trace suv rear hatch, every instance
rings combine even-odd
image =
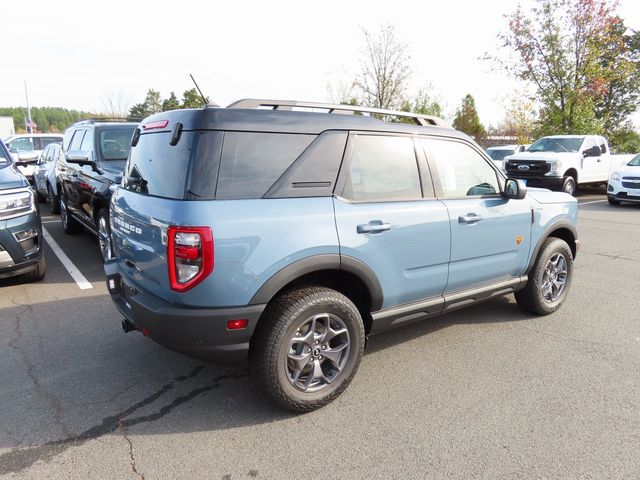
[[[111,206],[111,224],[113,244],[117,260],[125,276],[124,281],[135,284],[156,295],[164,297],[171,291],[167,262],[167,232],[176,212],[185,197],[185,187],[195,132],[184,132],[178,144],[170,147],[171,132],[165,131],[149,133],[142,133],[134,142],[126,167],[121,187],[114,193]]]

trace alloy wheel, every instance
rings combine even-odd
[[[556,253],[550,258],[545,267],[542,282],[542,295],[547,302],[555,302],[560,298],[565,288],[567,280],[567,262],[564,256],[560,253]]]
[[[348,330],[343,320],[333,314],[323,313],[308,318],[302,322],[289,341],[286,362],[286,367],[288,380],[296,389],[306,392],[317,392],[327,387],[340,375],[348,361],[350,352],[350,338]]]

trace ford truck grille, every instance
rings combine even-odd
[[[550,171],[551,165],[544,161],[516,160],[509,160],[506,165],[506,171],[510,176],[521,177],[530,177],[543,175]]]

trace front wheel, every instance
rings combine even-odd
[[[322,407],[337,397],[347,388],[356,372],[363,354],[365,334],[362,319],[356,307],[347,297],[336,291],[321,287],[308,287],[289,291],[278,297],[269,304],[255,333],[250,356],[252,371],[261,387],[272,401],[289,410],[297,412],[306,412]]]
[[[573,256],[571,250],[565,241],[558,238],[550,237],[543,243],[525,288],[515,293],[515,297],[518,304],[525,312],[541,315],[547,315],[559,309],[566,297],[572,281],[573,263]]]
[[[57,194],[54,193],[52,188],[51,185],[47,184],[48,201],[49,201],[50,210],[52,214],[56,214],[60,213],[60,200]]]
[[[63,193],[60,198],[60,212],[61,222],[63,230],[66,234],[74,234],[78,232],[81,227],[79,223],[75,220],[69,212],[67,206],[68,204],[67,199],[65,194]]]
[[[611,197],[607,197],[608,202],[610,205],[617,206],[621,204],[621,202],[620,201],[615,199]]]
[[[563,183],[562,190],[564,192],[572,196],[574,196],[576,191],[576,182],[574,178],[569,176],[565,178]]]

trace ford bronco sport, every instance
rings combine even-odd
[[[137,330],[169,348],[194,356],[220,362],[248,361],[259,383],[273,401],[293,411],[307,411],[323,406],[345,390],[358,368],[368,336],[500,295],[515,293],[518,304],[527,312],[547,315],[562,306],[570,286],[577,247],[576,200],[567,194],[527,188],[520,180],[506,179],[478,145],[437,118],[401,112],[291,101],[243,100],[226,107],[164,112],[145,119],[135,132],[122,183],[111,200],[111,225],[115,258],[105,263],[108,290],[122,315],[124,331]],[[409,117],[416,125],[384,121],[399,116]]]

